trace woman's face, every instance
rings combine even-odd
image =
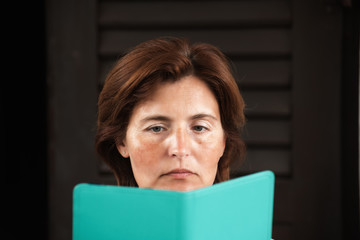
[[[140,188],[148,188],[181,191],[187,191],[213,185],[217,171],[218,161],[224,152],[226,139],[221,123],[218,103],[213,94],[204,82],[193,76],[187,76],[174,83],[161,83],[152,95],[136,106],[130,119],[125,140],[117,146],[119,153],[126,158],[130,158],[132,168],[135,179]]]

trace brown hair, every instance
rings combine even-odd
[[[157,83],[168,81],[176,81],[186,76],[193,75],[205,82],[216,98],[219,105],[222,126],[226,136],[226,145],[224,153],[219,162],[215,183],[225,181],[230,178],[229,173],[230,162],[236,158],[242,160],[245,154],[245,145],[241,137],[241,132],[245,123],[244,110],[244,103],[235,80],[231,72],[228,60],[220,50],[212,45],[204,43],[197,43],[192,45],[185,39],[168,37],[147,41],[138,45],[119,60],[108,74],[98,100],[98,115],[96,141],[96,149],[101,158],[109,165],[116,177],[119,185],[128,186],[137,186],[132,170],[130,161],[119,154],[116,145],[125,139],[128,123],[134,107],[141,101],[152,94]]]

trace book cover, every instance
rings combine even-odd
[[[270,240],[272,232],[274,185],[275,177],[271,171],[262,171],[203,188],[187,192],[183,192],[116,186],[111,186],[79,183],[74,189],[73,198],[73,240],[90,240],[99,239],[103,240],[122,239],[130,239],[134,240],[147,239],[181,240],[222,239]]]

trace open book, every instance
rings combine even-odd
[[[79,184],[74,188],[73,197],[73,240],[92,240],[97,239],[101,240],[124,239],[138,240],[142,239],[161,240],[234,240],[270,240],[272,233],[273,203],[275,175],[270,171],[262,171],[200,189],[187,192],[182,192],[126,187],[86,184]]]

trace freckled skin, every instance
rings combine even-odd
[[[210,90],[204,82],[193,76],[188,76],[174,83],[161,83],[152,96],[136,106],[130,119],[126,136],[122,144],[117,145],[118,150],[123,157],[130,159],[135,179],[139,187],[180,191],[188,191],[212,185],[216,175],[218,162],[224,151],[226,139],[221,123],[218,103]]]

